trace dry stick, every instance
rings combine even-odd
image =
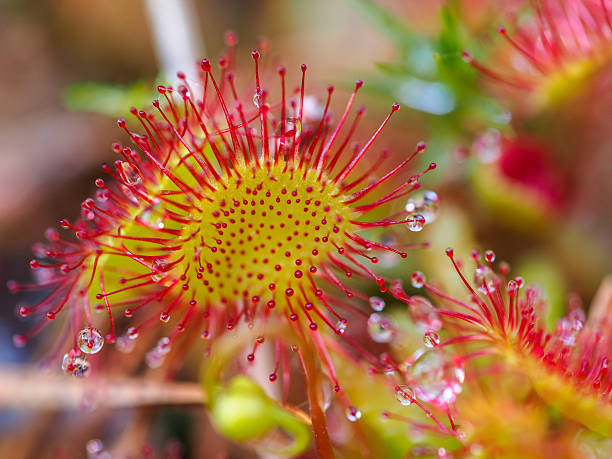
[[[97,407],[117,408],[166,404],[171,405],[202,404],[206,398],[199,383],[169,383],[142,378],[94,377],[86,379],[69,379],[64,375],[49,375],[31,367],[0,367],[0,409],[25,410],[61,410],[80,409],[90,402],[95,403]]]

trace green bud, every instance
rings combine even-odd
[[[303,420],[268,397],[260,387],[253,381],[245,376],[241,375],[231,380],[227,387],[219,388],[210,400],[212,421],[218,431],[227,437],[238,442],[248,442],[260,439],[276,428],[284,430],[293,441],[283,449],[273,451],[276,455],[288,457],[296,455],[304,451],[309,445],[311,436],[309,427]]]

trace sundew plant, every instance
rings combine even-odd
[[[612,456],[612,313],[610,179],[612,79],[612,3],[608,0],[454,0],[443,2],[348,0],[328,3],[238,10],[206,3],[207,17],[231,18],[236,27],[247,17],[272,39],[255,41],[250,30],[226,31],[224,49],[200,46],[221,24],[201,27],[197,2],[182,0],[164,7],[146,2],[147,22],[125,7],[115,19],[133,17],[148,25],[159,64],[159,76],[123,75],[121,64],[56,81],[84,81],[66,86],[64,102],[76,119],[89,120],[83,111],[96,112],[105,125],[116,124],[114,142],[100,132],[79,157],[85,165],[64,170],[62,177],[81,174],[95,145],[112,145],[85,196],[69,187],[68,196],[45,205],[58,223],[48,230],[32,215],[27,226],[44,232],[44,240],[31,246],[30,281],[11,261],[7,273],[6,326],[13,338],[0,348],[15,364],[0,363],[0,457],[113,457],[494,458],[603,458]],[[52,129],[40,129],[47,147],[75,140]],[[3,240],[10,261],[26,257],[18,242],[31,237],[14,233],[15,247]],[[312,14],[326,19],[288,32],[291,19]],[[97,18],[74,11],[71,24],[96,24]],[[81,204],[69,218],[60,215],[64,200]],[[40,184],[40,203],[55,191]],[[341,39],[330,30],[347,28]],[[297,46],[306,37],[316,45]],[[353,46],[334,46],[346,38]]]

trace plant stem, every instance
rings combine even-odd
[[[322,408],[320,397],[321,393],[318,378],[318,373],[310,346],[302,346],[300,353],[305,372],[307,393],[312,424],[315,440],[316,449],[321,459],[333,459],[335,456],[327,428],[324,410]]]

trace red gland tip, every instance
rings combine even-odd
[[[14,335],[13,338],[13,342],[14,346],[19,348],[25,346],[27,340],[25,336],[23,335]]]
[[[224,40],[227,46],[232,47],[236,45],[237,43],[237,35],[235,31],[231,30],[227,30],[224,36]]]
[[[184,72],[182,71],[177,71],[177,77],[178,79],[185,80],[186,78],[186,76]]]
[[[450,258],[452,258],[454,254],[454,250],[450,247],[445,250],[446,255]]]
[[[398,111],[400,108],[400,104],[396,103],[394,104],[393,104],[392,108],[392,112]]]
[[[119,119],[117,122],[118,127],[121,128],[125,128],[126,124],[126,121],[123,119]]]
[[[19,285],[17,282],[13,280],[9,280],[6,284],[8,289],[10,293],[16,293],[19,289]]]
[[[218,59],[218,64],[219,68],[224,69],[227,65],[227,59],[223,56]]]
[[[64,228],[70,228],[70,223],[67,219],[63,219],[59,221],[59,225]]]
[[[425,142],[424,141],[420,141],[419,143],[418,141],[416,148],[417,152],[421,152],[425,150],[427,147]]]
[[[437,163],[433,162],[431,163],[430,164],[428,168],[430,170],[436,169],[437,167]]]
[[[35,260],[31,260],[29,264],[31,268],[36,268],[40,267],[40,265],[39,261],[34,259]]]
[[[160,84],[157,88],[158,93],[162,95],[164,95],[166,93],[167,89],[165,86],[161,85]]]
[[[211,66],[210,61],[206,58],[201,61],[201,67],[204,72],[210,72],[211,70]]]
[[[104,188],[105,184],[104,180],[100,178],[99,178],[95,180],[95,185],[100,188]]]
[[[129,110],[132,115],[136,116],[138,115],[138,111],[135,107],[131,107],[130,110]]]
[[[504,35],[507,33],[506,28],[502,26],[501,25],[498,29],[498,33]]]
[[[333,85],[329,85],[327,88],[328,93],[330,93],[330,94],[334,91],[334,87]]]
[[[301,67],[302,72],[304,72],[308,69],[307,68],[306,64],[302,64]]]
[[[355,88],[356,90],[360,89],[363,85],[364,84],[363,80],[357,80],[355,84]]]
[[[472,57],[470,53],[466,50],[463,50],[461,53],[462,58],[467,62],[471,62],[473,58]]]
[[[254,60],[257,61],[259,59],[260,55],[260,53],[256,50],[251,53]]]
[[[279,75],[284,76],[286,73],[286,68],[283,66],[279,66],[277,70],[279,74]]]
[[[156,99],[152,101],[152,105],[157,108],[161,107],[160,106],[160,103],[158,99]]]

